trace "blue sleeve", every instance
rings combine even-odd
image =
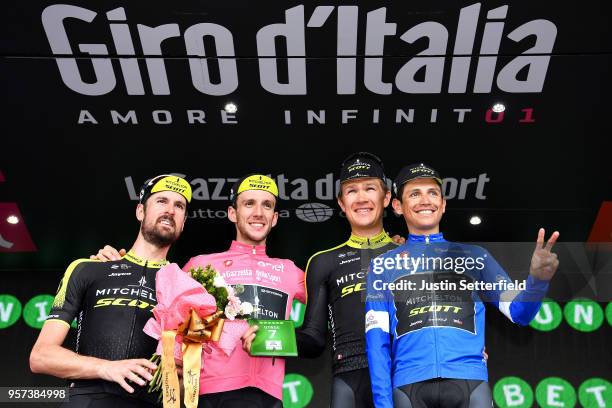
[[[365,325],[366,348],[374,403],[377,408],[393,408],[392,389],[392,368],[390,331],[391,323],[389,304],[391,300],[391,295],[388,291],[376,290],[380,282],[386,281],[385,274],[377,274],[373,272],[373,265],[371,261],[367,277],[367,285]]]
[[[548,281],[539,280],[530,274],[527,279],[525,289],[521,291],[505,291],[489,292],[487,298],[493,304],[514,323],[525,326],[534,318],[540,308],[543,299],[547,292],[549,285]],[[512,281],[506,272],[499,264],[489,252],[483,249],[485,261],[485,267],[482,275],[485,282],[498,282],[501,280]]]

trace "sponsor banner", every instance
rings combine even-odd
[[[285,174],[272,175],[279,188],[279,199],[283,201],[278,209],[280,218],[294,218],[307,223],[319,223],[324,222],[335,216],[346,217],[335,202],[340,190],[340,183],[334,173],[330,172],[314,181],[309,177],[288,178]],[[201,220],[218,220],[227,218],[227,209],[231,187],[238,177],[194,177],[188,179],[193,189],[192,202],[188,209],[188,217]],[[491,181],[485,172],[474,177],[462,178],[446,177],[443,181],[442,190],[447,200],[486,200],[486,186]],[[139,201],[138,193],[140,184],[131,176],[124,177],[125,187],[131,201]],[[198,207],[201,202],[205,205],[217,205],[212,208],[206,208]],[[173,173],[181,177],[186,177],[186,174]],[[388,179],[388,186],[392,181]]]
[[[23,42],[1,42],[0,51],[11,54],[28,53],[43,55],[54,53],[138,56],[148,55],[181,56],[280,56],[335,57],[361,55],[380,55],[383,50],[393,55],[413,55],[428,48],[417,40],[427,36],[435,38],[430,53],[462,56],[468,54],[531,54],[545,51],[562,53],[599,51],[612,49],[606,17],[607,2],[589,1],[579,7],[564,3],[551,7],[547,4],[527,5],[523,3],[495,1],[488,2],[462,1],[451,4],[439,1],[394,2],[382,1],[339,5],[333,2],[317,0],[309,2],[289,1],[282,4],[254,4],[246,0],[238,0],[229,5],[186,1],[180,5],[162,4],[154,8],[141,4],[122,1],[101,1],[94,4],[81,0],[64,3],[45,0],[29,2],[27,8],[19,2],[7,3],[7,10],[2,15],[2,33],[16,34]],[[275,35],[286,38],[286,45],[279,51],[274,51],[273,42]],[[72,46],[70,52],[58,47],[62,39]],[[520,40],[531,34],[539,41],[532,43]],[[78,44],[103,44],[105,47],[79,47]],[[592,21],[587,26],[576,21]],[[31,49],[24,46],[25,42],[32,44]]]

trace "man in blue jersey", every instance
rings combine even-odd
[[[371,261],[367,279],[366,320],[366,346],[374,400],[376,407],[491,407],[492,401],[488,380],[486,362],[483,358],[485,313],[484,300],[494,305],[513,322],[526,326],[537,313],[549,283],[558,266],[557,256],[550,251],[560,234],[554,231],[548,242],[544,244],[545,230],[540,229],[531,262],[529,277],[519,286],[512,282],[505,271],[485,249],[477,246],[446,241],[438,227],[446,206],[441,189],[442,181],[436,170],[421,163],[404,167],[395,179],[393,207],[396,213],[403,215],[410,233],[406,243]]]

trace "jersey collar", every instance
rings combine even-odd
[[[131,262],[132,262],[141,266],[146,266],[152,268],[159,268],[169,263],[167,260],[149,260],[138,257],[131,249],[122,259],[126,259]]]
[[[233,240],[230,247],[230,251],[235,252],[254,255],[266,255],[266,245],[251,245],[243,243]]]
[[[383,230],[378,234],[372,237],[364,237],[353,234],[351,235],[346,243],[349,247],[360,249],[365,248],[370,248],[380,246],[392,242],[392,240],[389,236],[386,231]]]
[[[408,238],[408,242],[418,243],[423,242],[427,243],[434,242],[443,242],[447,241],[444,238],[442,233],[440,231],[440,233],[425,235],[421,235],[409,234]]]

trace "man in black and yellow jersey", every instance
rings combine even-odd
[[[108,262],[79,259],[69,265],[61,282],[51,310],[30,355],[30,367],[33,372],[48,374],[71,380],[70,400],[65,407],[109,407],[113,408],[151,406],[156,403],[156,395],[147,393],[145,385],[156,366],[148,360],[156,348],[157,342],[142,331],[156,303],[155,278],[158,269],[166,264],[165,258],[173,242],[180,236],[185,224],[187,203],[191,200],[192,191],[188,181],[176,176],[160,175],[147,181],[141,190],[139,203],[136,208],[136,217],[140,224],[139,233],[130,251],[119,260]],[[61,347],[75,318],[78,325],[76,352]]]
[[[354,408],[373,407],[373,403],[365,344],[364,304],[362,299],[366,286],[366,274],[370,260],[397,246],[383,228],[383,214],[391,199],[381,160],[373,154],[361,152],[349,156],[341,165],[338,202],[351,227],[351,235],[347,241],[333,248],[316,253],[309,259],[306,270],[307,306],[302,330],[298,332],[299,356],[316,357],[325,349],[328,319],[332,337],[332,366],[334,378],[332,387],[331,408]]]

